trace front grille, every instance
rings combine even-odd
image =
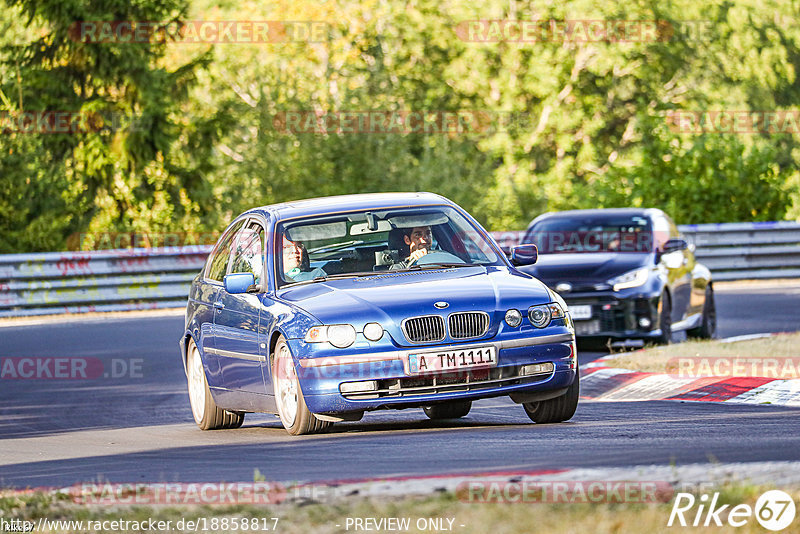
[[[352,400],[364,400],[384,398],[398,398],[447,393],[476,391],[504,386],[511,386],[538,382],[549,379],[553,375],[553,371],[534,375],[520,375],[520,367],[513,366],[487,369],[481,369],[428,376],[407,377],[378,380],[378,389],[373,391],[342,393],[343,397]]]
[[[489,324],[489,316],[484,312],[463,312],[451,314],[448,319],[448,325],[450,338],[459,340],[483,336],[487,332]]]
[[[402,328],[405,336],[409,342],[416,343],[437,342],[443,340],[445,335],[444,319],[440,316],[433,315],[410,318],[405,320],[402,324]]]

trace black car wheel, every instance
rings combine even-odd
[[[433,420],[446,419],[457,419],[465,416],[470,412],[472,401],[458,401],[448,403],[440,404],[424,407],[423,410],[426,416]]]
[[[576,369],[575,379],[565,394],[559,397],[549,400],[527,403],[523,403],[523,407],[531,420],[539,424],[563,422],[570,419],[574,414],[577,408],[579,397],[579,374]]]
[[[713,288],[710,282],[705,289],[705,300],[703,308],[701,325],[698,328],[687,330],[687,335],[690,337],[704,339],[713,339],[716,333],[717,322]]]
[[[659,327],[661,331],[661,335],[655,339],[657,343],[666,345],[670,343],[672,335],[671,302],[669,294],[665,289],[662,293],[659,299]]]

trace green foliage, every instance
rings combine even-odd
[[[89,3],[72,0],[8,0],[0,10],[0,104],[3,110],[63,110],[114,113],[135,117],[135,128],[78,134],[0,135],[0,252],[63,249],[71,233],[100,231],[151,232],[216,230],[245,208],[292,199],[361,192],[429,190],[454,199],[492,229],[519,229],[542,211],[581,207],[650,206],[666,209],[679,223],[766,220],[800,216],[800,148],[797,134],[689,134],[669,130],[665,114],[675,110],[791,110],[800,99],[800,28],[794,23],[796,6],[775,0],[718,0],[708,3],[673,0],[659,3],[573,2],[536,4],[517,1],[384,3],[377,0],[222,2],[215,0],[105,0]],[[123,20],[205,20],[316,20],[330,23],[324,41],[202,45],[151,43],[82,43],[69,36],[74,21]],[[342,111],[444,111],[477,110],[512,114],[508,127],[468,134],[292,133],[276,128],[276,117],[295,110]],[[529,19],[660,21],[658,39],[639,42],[467,42],[457,29],[464,20]]]

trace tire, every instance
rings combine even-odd
[[[332,423],[318,419],[309,410],[305,402],[296,372],[293,359],[284,337],[280,336],[276,345],[272,360],[272,378],[275,398],[278,409],[278,414],[285,429],[292,435],[300,435],[318,433],[323,431],[332,425]]]
[[[671,300],[668,292],[664,290],[659,299],[659,305],[660,309],[659,314],[659,327],[662,334],[655,339],[656,343],[660,345],[667,345],[671,343],[672,333],[672,322],[671,315],[672,311],[671,306]]]
[[[456,401],[424,407],[423,410],[426,416],[432,420],[451,419],[457,419],[465,416],[470,412],[472,401]]]
[[[201,356],[194,340],[190,340],[187,349],[187,380],[190,403],[194,420],[201,430],[231,429],[241,427],[244,420],[244,413],[234,412],[219,408],[215,403],[209,388],[203,365]]]
[[[702,313],[702,320],[699,327],[687,331],[688,337],[703,339],[713,339],[716,333],[717,325],[716,310],[715,305],[713,288],[710,282],[705,289],[705,300]]]
[[[523,403],[523,407],[529,418],[536,423],[541,424],[557,423],[566,421],[573,417],[577,408],[579,397],[579,372],[576,370],[575,378],[565,394],[557,398],[536,402]]]

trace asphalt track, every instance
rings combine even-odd
[[[519,406],[504,398],[479,401],[465,419],[445,423],[428,421],[421,410],[368,413],[361,422],[336,424],[328,435],[289,437],[274,416],[249,414],[242,429],[202,433],[192,422],[176,341],[182,329],[182,316],[134,317],[0,328],[0,358],[74,356],[102,360],[104,373],[92,380],[4,379],[0,380],[0,487],[62,487],[87,481],[154,482],[252,481],[256,470],[273,481],[326,481],[392,476],[412,476],[503,471],[532,471],[570,467],[620,467],[647,464],[800,460],[800,410],[775,407],[668,402],[582,402],[572,421],[557,425],[533,425]],[[736,286],[718,288],[719,336],[800,330],[800,282],[773,286]],[[582,364],[604,353],[583,352]]]

